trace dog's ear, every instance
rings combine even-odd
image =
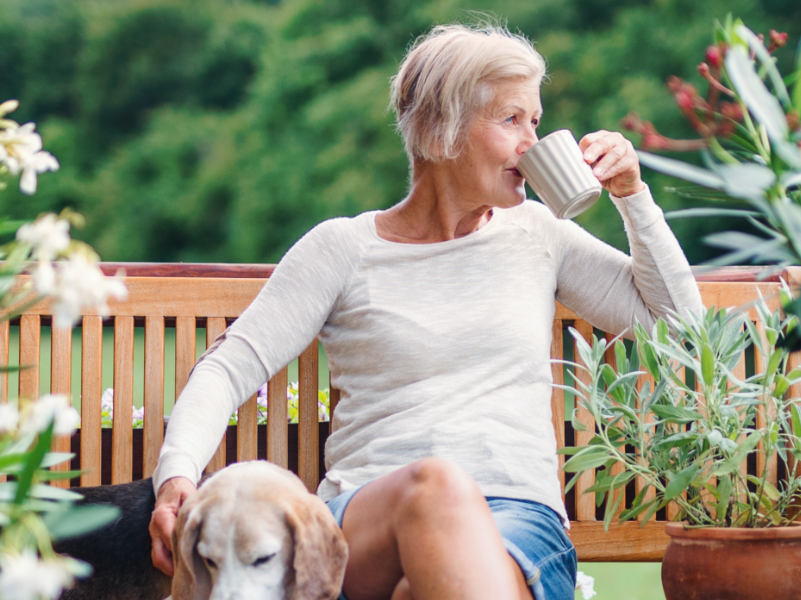
[[[209,600],[211,593],[211,579],[207,568],[202,559],[197,552],[197,544],[200,528],[202,524],[202,504],[197,504],[190,498],[179,511],[171,541],[172,545],[175,571],[172,583],[172,600]]]
[[[340,529],[325,504],[315,496],[310,494],[299,502],[293,502],[286,514],[287,522],[293,533],[294,547],[295,593],[291,600],[333,600],[339,595],[343,582],[348,555],[347,545]]]

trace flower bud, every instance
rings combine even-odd
[[[640,127],[640,121],[638,116],[636,112],[630,112],[627,116],[622,119],[621,125],[624,129],[632,131],[637,131]]]
[[[722,102],[720,106],[720,111],[723,116],[734,121],[740,122],[743,118],[743,114],[741,106],[739,104],[726,102]]]
[[[710,69],[708,64],[704,62],[701,62],[697,67],[698,73],[702,76],[706,78],[710,75]]]
[[[786,45],[788,34],[785,32],[781,33],[774,30],[770,30],[769,35],[770,40],[772,49],[780,48]]]
[[[694,104],[692,96],[686,89],[681,89],[675,93],[674,97],[675,97],[676,102],[681,109],[686,111],[690,111],[694,109]]]
[[[18,100],[8,100],[0,104],[0,117],[5,116],[5,115],[14,111],[18,108],[19,104]]]
[[[722,60],[722,53],[720,48],[716,45],[712,45],[707,48],[706,53],[706,61],[712,68],[717,69],[721,68]]]

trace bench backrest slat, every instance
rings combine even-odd
[[[565,417],[570,418],[565,413],[565,407],[564,390],[558,387],[553,387],[551,403],[552,421],[556,437],[557,449],[565,448]],[[559,318],[553,321],[551,353],[551,357],[561,357],[563,353],[564,336],[563,323]],[[552,377],[555,385],[564,385],[564,367],[558,363],[552,363]],[[564,455],[559,454],[558,459],[560,468],[559,476],[564,501],[565,473],[561,468],[565,461]]]
[[[23,314],[20,319],[19,346],[19,365],[26,367],[19,373],[19,396],[33,399],[39,397],[40,332],[40,315]]]
[[[127,483],[132,481],[132,429],[130,425],[132,421],[133,397],[134,337],[134,318],[130,316],[115,316],[114,321],[114,361],[113,382],[114,396],[113,400],[112,473],[112,484]]]
[[[164,427],[163,419],[164,409],[165,326],[164,316],[149,316],[145,318],[144,379],[144,390],[143,405],[144,409],[143,430],[143,477],[149,477],[153,475],[158,459],[159,451],[163,443]]]
[[[595,520],[595,494],[586,494],[585,491],[594,484],[595,478],[594,473],[590,470],[583,473],[579,478],[575,486],[576,492],[576,515],[578,520]],[[586,427],[585,431],[575,430],[574,435],[575,445],[585,445],[594,437],[594,420],[591,414],[577,403],[576,419]],[[589,323],[583,320],[576,320],[573,325],[574,329],[586,340],[591,343],[593,335],[593,328]],[[582,369],[576,369],[574,375],[580,381],[586,384],[591,383],[588,373]],[[577,349],[576,343],[572,336],[574,361],[578,364],[583,364]]]
[[[50,391],[54,394],[65,394],[69,398],[71,391],[72,334],[71,329],[53,327],[51,335],[51,384]],[[70,452],[71,441],[69,436],[55,436],[51,446],[52,450],[56,452]],[[70,466],[67,461],[53,467],[53,471],[68,471]],[[63,488],[69,487],[69,480],[53,480],[52,485]]]
[[[318,359],[319,353],[317,340],[314,340],[300,355],[298,361],[298,395],[299,399],[298,414],[298,475],[309,490],[316,490],[319,482],[319,437],[318,414]]]
[[[288,370],[285,366],[269,381],[268,388],[267,450],[266,455],[267,460],[285,468],[289,466],[288,439],[288,426],[286,394],[288,382]]]
[[[102,447],[101,435],[102,361],[103,322],[100,316],[84,316],[82,324],[81,381],[81,424],[80,469],[88,471],[81,475],[81,486],[95,486],[101,484]]]
[[[183,390],[194,363],[194,358],[196,354],[196,321],[190,317],[177,317],[176,322],[176,368],[175,372],[176,382],[176,400],[180,393],[178,389]],[[206,473],[213,473],[225,467],[227,460],[227,434],[224,434],[222,439],[209,463],[206,468]],[[207,319],[206,334],[206,348],[210,347],[218,337],[225,331],[226,326],[225,317],[211,317]],[[181,342],[181,351],[179,354],[179,335]],[[243,437],[248,434],[243,430]]]

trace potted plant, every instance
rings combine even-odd
[[[637,328],[637,342],[630,356],[616,343],[617,366],[603,365],[605,341],[594,340],[591,346],[577,337],[579,352],[593,382],[588,385],[574,382],[581,404],[593,415],[598,433],[587,447],[566,450],[574,455],[564,467],[577,473],[603,466],[593,487],[599,505],[606,500],[606,527],[617,510],[622,494],[614,493],[634,477],[642,477],[642,491],[620,515],[621,521],[651,515],[671,501],[678,504],[677,522],[666,526],[671,539],[663,561],[663,582],[667,598],[796,598],[801,584],[801,528],[794,527],[800,484],[794,466],[801,457],[799,399],[786,397],[801,371],[788,369],[789,351],[801,349],[801,300],[797,290],[785,287],[782,297],[783,311],[768,312],[765,302],[758,305],[764,335],[740,314],[712,309],[703,316],[672,319],[671,327],[661,322],[652,333]],[[675,77],[667,81],[679,107],[700,137],[692,140],[675,140],[662,135],[632,112],[624,121],[624,127],[640,132],[644,150],[699,151],[705,168],[642,151],[639,158],[645,166],[715,191],[720,196],[741,203],[738,207],[691,209],[667,214],[668,218],[735,216],[745,218],[762,236],[741,232],[716,233],[705,240],[729,251],[717,264],[741,264],[747,261],[785,265],[801,263],[801,45],[795,60],[795,73],[785,79],[778,71],[773,53],[787,43],[787,35],[771,30],[769,47],[740,21],[730,18],[715,25],[714,40],[698,70],[709,85],[705,98],[690,84]],[[746,379],[735,375],[734,365],[748,344],[753,344],[766,369]],[[788,471],[782,482],[766,467],[778,458]],[[642,367],[655,382],[638,391],[634,385]],[[761,476],[747,475],[747,457],[756,455]],[[684,191],[686,195],[710,198],[709,191]],[[683,381],[680,368],[692,374]]]
[[[704,314],[660,320],[650,333],[640,326],[635,327],[636,340],[630,349],[619,339],[612,343],[616,365],[603,360],[610,347],[604,338],[587,341],[573,329],[580,363],[568,363],[589,375],[585,378],[574,377],[572,385],[565,386],[594,420],[596,433],[587,446],[565,448],[560,452],[572,455],[563,468],[575,475],[566,486],[569,491],[582,472],[597,470],[594,484],[586,491],[595,493],[598,507],[605,503],[604,525],[607,529],[617,512],[621,522],[644,516],[644,522],[672,502],[678,506],[677,522],[667,524],[667,533],[673,537],[663,560],[663,583],[668,600],[703,598],[751,599],[767,597],[777,599],[796,598],[801,580],[801,528],[792,526],[797,517],[793,507],[801,500],[801,478],[790,468],[785,481],[776,479],[776,458],[786,464],[801,459],[801,412],[798,398],[788,398],[789,387],[801,381],[801,369],[788,369],[789,350],[780,343],[799,324],[797,315],[783,316],[780,309],[771,312],[764,300],[756,304],[760,325],[752,323],[746,312],[710,309]],[[753,345],[765,369],[748,377],[737,377],[736,366],[748,346]],[[623,488],[636,477],[640,479],[640,491],[629,506],[623,505]],[[747,463],[751,454],[757,454],[762,467],[758,474],[748,474]],[[587,430],[574,414],[573,425],[576,430]],[[637,386],[642,375],[649,375],[652,382]],[[788,287],[782,293],[789,300]]]

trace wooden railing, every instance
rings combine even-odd
[[[80,373],[81,430],[72,438],[55,439],[55,450],[76,452],[72,467],[87,471],[77,480],[55,482],[61,485],[95,485],[126,482],[153,474],[164,435],[165,371],[167,360],[174,361],[175,399],[179,396],[198,354],[198,329],[204,329],[206,347],[246,308],[272,273],[272,266],[244,265],[128,264],[105,263],[102,268],[109,274],[121,267],[127,271],[128,300],[110,303],[111,315],[106,321],[96,314],[85,314],[75,333],[52,327],[48,304],[35,305],[13,322],[0,325],[0,364],[8,364],[10,343],[18,338],[19,364],[31,366],[18,375],[19,396],[33,398],[48,391],[76,396],[71,374]],[[299,424],[288,425],[286,398],[288,372],[286,367],[270,381],[267,425],[258,425],[255,395],[239,409],[237,426],[231,427],[206,470],[214,471],[231,462],[263,458],[294,470],[312,492],[323,475],[322,448],[329,432],[327,423],[318,423],[318,345],[316,341],[298,357]],[[667,543],[663,522],[676,514],[670,505],[649,522],[613,525],[608,533],[599,522],[593,494],[582,493],[593,484],[594,474],[586,473],[564,500],[571,520],[571,536],[582,561],[659,561]],[[759,291],[773,309],[778,306],[779,274],[794,283],[800,269],[789,269],[765,278],[763,268],[730,268],[696,276],[706,306],[744,306],[756,299]],[[563,306],[557,305],[553,329],[552,358],[578,356],[566,328],[572,326],[588,339],[594,333],[591,325]],[[553,422],[559,447],[587,442],[592,435],[592,417],[579,410],[578,419],[591,426],[588,432],[574,432],[565,409],[565,392],[555,388],[552,399]],[[114,407],[112,428],[101,429],[101,401],[104,369],[113,369]],[[133,430],[131,425],[135,382],[140,380],[145,411],[143,430]],[[775,484],[789,467],[760,459],[748,467],[755,474],[768,470],[768,478]],[[103,329],[113,329],[113,361],[103,364]],[[739,369],[745,375],[746,363],[757,372],[762,368],[760,355],[741,358]],[[50,390],[40,389],[41,369],[49,369]],[[553,365],[553,378],[559,384],[566,378],[563,366]],[[165,342],[174,327],[174,356],[165,352]],[[41,340],[50,335],[50,357],[41,356]],[[7,399],[9,385],[4,375],[0,389],[0,402]],[[628,504],[633,500],[639,485],[635,482],[625,492]],[[339,392],[331,389],[331,411],[335,410]],[[143,346],[143,359],[135,360],[135,348]],[[72,351],[80,336],[80,353]]]

